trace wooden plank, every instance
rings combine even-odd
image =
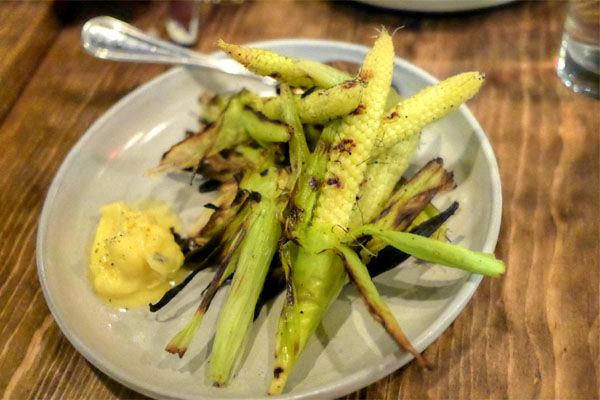
[[[52,2],[23,2],[9,1],[0,3],[0,30],[0,89],[0,123],[16,100],[51,45],[59,29],[56,19],[52,13]]]
[[[0,311],[0,333],[4,343],[0,357],[0,393],[4,393],[3,398],[59,398],[134,397],[138,395],[107,377],[84,360],[67,341],[50,315],[43,297],[36,272],[35,245],[36,224],[46,192],[57,169],[69,150],[90,124],[118,100],[133,89],[165,70],[166,66],[125,64],[102,61],[85,54],[79,43],[80,24],[74,24],[63,28],[34,75],[0,127],[0,148],[4,149],[0,162],[0,184],[3,188],[0,194],[2,217],[0,224],[3,239],[0,243],[1,268],[0,300],[5,306]],[[163,13],[164,5],[158,5],[139,17],[138,22],[147,29],[153,27],[155,18]]]

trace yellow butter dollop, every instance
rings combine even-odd
[[[181,232],[181,223],[168,204],[155,201],[148,201],[133,207],[120,201],[101,207],[102,216],[98,226],[90,257],[90,269],[93,287],[100,296],[116,307],[136,307],[157,301],[170,288],[182,280],[186,272],[181,270],[184,260],[184,256],[179,246],[174,239],[171,229]]]

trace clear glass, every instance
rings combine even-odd
[[[600,0],[571,0],[565,23],[557,64],[557,72],[562,81],[575,92],[582,93],[600,99]]]

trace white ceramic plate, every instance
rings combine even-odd
[[[282,298],[262,312],[252,329],[251,342],[236,379],[226,388],[213,388],[206,376],[207,358],[217,313],[228,288],[218,294],[186,356],[182,360],[163,351],[164,346],[192,315],[198,302],[199,292],[209,282],[210,274],[202,274],[167,307],[156,314],[140,309],[126,311],[110,308],[95,296],[90,285],[87,267],[89,251],[99,217],[99,206],[118,200],[132,201],[140,198],[151,197],[171,202],[189,224],[209,199],[194,188],[170,178],[156,180],[144,177],[144,171],[157,163],[164,151],[183,137],[183,131],[196,128],[197,98],[203,90],[234,90],[255,81],[212,73],[175,68],[139,88],[124,98],[93,124],[72,150],[58,171],[47,196],[41,216],[37,241],[38,272],[47,302],[58,324],[71,343],[93,364],[112,378],[135,390],[153,397],[168,398],[259,398],[265,396],[273,371],[274,334]],[[369,315],[354,289],[348,286],[326,315],[322,325],[307,346],[281,398],[292,399],[309,397],[324,398],[344,395],[377,380],[410,361],[412,357],[398,349],[382,328]],[[498,168],[492,149],[479,125],[467,108],[462,106],[458,112],[427,128],[412,167],[413,171],[434,157],[442,156],[458,182],[457,190],[436,199],[439,207],[447,206],[454,200],[460,201],[460,208],[449,224],[454,241],[473,250],[494,251],[500,226],[501,196]],[[410,260],[402,266],[377,278],[379,288],[417,349],[422,350],[438,337],[456,317],[477,288],[482,277]],[[310,40],[282,40],[255,44],[292,56],[324,61],[341,59],[361,63],[368,49],[362,46],[337,42]],[[405,61],[396,58],[394,82],[405,97],[436,81],[433,77]]]
[[[385,8],[405,11],[422,12],[457,12],[475,10],[497,6],[516,1],[514,0],[355,0],[363,3]]]

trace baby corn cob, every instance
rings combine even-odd
[[[484,77],[480,72],[467,72],[449,78],[435,85],[427,87],[413,96],[399,103],[384,120],[382,132],[376,143],[374,153],[378,155],[369,160],[369,166],[362,184],[357,205],[351,219],[351,226],[357,226],[364,223],[368,223],[378,213],[406,169],[419,143],[420,131],[427,125],[445,116],[456,109],[464,102],[476,94],[483,83]]]
[[[384,120],[382,133],[379,139],[379,143],[374,153],[378,154],[390,148],[396,143],[414,132],[420,131],[427,125],[443,117],[454,110],[477,93],[486,77],[481,72],[466,72],[451,77],[435,85],[427,87],[411,97],[399,103]]]
[[[391,80],[394,53],[391,37],[383,30],[365,60],[361,73],[361,79],[368,82],[356,113],[343,118],[327,166],[326,186],[332,187],[331,191],[322,189],[312,223],[304,233],[301,228],[297,230],[302,247],[297,247],[296,256],[291,263],[291,291],[282,311],[276,339],[276,348],[274,376],[269,392],[272,395],[281,393],[301,351],[319,323],[324,312],[337,297],[348,278],[342,262],[331,250],[321,251],[336,246],[337,236],[330,231],[336,224],[346,227],[365,167],[363,160],[368,158],[383,115],[385,103]]]
[[[381,154],[373,160],[369,162],[361,187],[357,202],[351,217],[350,227],[355,227],[371,221],[381,210],[384,204],[389,197],[394,187],[404,173],[419,143],[420,136],[420,132],[415,131],[404,138],[390,149]]]
[[[237,61],[243,65],[249,70],[261,76],[269,76],[293,86],[307,88],[315,86],[322,87],[329,87],[344,81],[352,79],[350,75],[326,65],[311,61],[295,59],[283,56],[268,50],[249,48],[227,43],[220,39],[218,45],[228,54]]]
[[[355,198],[359,191],[359,187],[367,166],[367,161],[371,155],[375,139],[380,129],[386,100],[392,77],[394,52],[391,38],[385,31],[375,43],[372,51],[368,54],[360,73],[360,78],[368,82],[368,86],[364,89],[361,102],[355,112],[343,119],[338,132],[338,136],[331,153],[325,178],[326,184],[322,190],[315,213],[314,225],[326,226],[329,231],[333,225],[338,225],[347,228]]]

